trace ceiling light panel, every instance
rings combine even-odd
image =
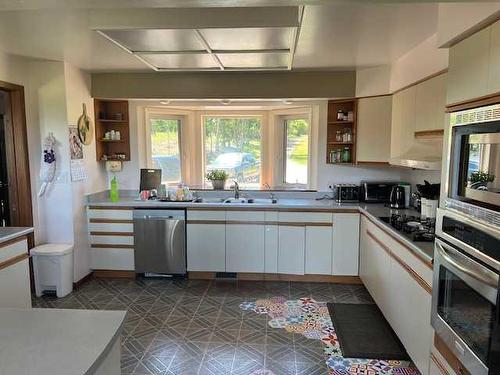
[[[192,70],[219,69],[219,66],[210,54],[142,54],[139,56],[152,65],[159,69]]]
[[[179,29],[136,29],[134,30],[106,30],[101,32],[111,39],[117,42],[131,51],[146,51],[150,52],[159,51],[200,51],[205,49],[193,30]]]
[[[288,53],[226,53],[217,55],[223,66],[229,69],[272,69],[281,68],[286,69],[289,55]]]
[[[202,35],[213,50],[253,50],[284,49],[286,50],[290,48],[293,28],[285,27],[270,27],[268,28],[227,28],[199,29]]]

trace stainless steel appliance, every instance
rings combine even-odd
[[[500,374],[500,364],[498,359],[500,355],[499,296],[500,251],[500,228],[482,223],[459,212],[448,210],[438,209],[436,232],[431,321],[437,335],[442,339],[470,373],[477,375]]]
[[[350,203],[359,202],[359,186],[352,184],[335,184],[334,187],[334,193],[337,202],[342,203]]]
[[[135,269],[136,273],[155,274],[186,274],[186,241],[185,210],[150,210],[136,209],[133,214],[134,228],[134,249]]]
[[[448,154],[450,165],[449,173],[447,205],[457,209],[469,210],[477,207],[481,207],[495,211],[500,211],[500,103],[494,105],[457,112],[450,114],[451,128],[451,136]]]
[[[401,214],[393,214],[389,217],[378,217],[383,221],[391,225],[395,229],[410,239],[415,242],[433,242],[435,237],[435,220],[428,218],[423,219],[417,216]]]
[[[405,208],[408,206],[406,205],[407,199],[406,194],[407,194],[405,186],[401,185],[396,185],[392,187],[392,188],[390,196],[390,207],[393,208]]]
[[[389,203],[390,199],[390,195],[392,190],[392,187],[398,184],[397,182],[378,182],[362,181],[360,189],[361,191],[361,200],[368,203]]]

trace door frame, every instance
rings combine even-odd
[[[3,81],[0,81],[0,90],[8,94],[9,100],[7,113],[5,117],[5,121],[10,122],[6,127],[10,133],[11,137],[9,155],[7,155],[7,160],[14,165],[9,166],[9,172],[14,175],[9,176],[9,183],[13,187],[9,189],[10,197],[11,225],[16,226],[33,227],[33,218],[31,188],[28,147],[27,127],[26,122],[24,88],[23,86]],[[33,234],[28,236],[28,242],[30,249],[34,244]]]

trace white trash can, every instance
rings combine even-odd
[[[45,291],[55,291],[58,298],[63,297],[71,293],[73,286],[73,244],[45,244],[32,248],[30,252],[32,256],[34,272],[36,297],[40,297]]]

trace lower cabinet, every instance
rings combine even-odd
[[[187,271],[197,271],[226,272],[226,225],[213,223],[193,224],[187,223]]]
[[[250,224],[226,224],[226,272],[244,272],[261,273],[265,272],[265,225],[248,223]]]
[[[278,225],[265,225],[265,250],[264,273],[278,273],[278,252],[279,234]]]
[[[359,274],[364,284],[403,344],[411,358],[421,373],[425,375],[429,373],[429,362],[432,340],[432,328],[430,323],[431,309],[431,295],[428,290],[429,286],[423,287],[421,283],[431,283],[430,277],[427,273],[422,277],[415,271],[421,264],[409,250],[404,249],[365,217],[361,217],[360,231],[360,257]],[[406,254],[403,259],[400,254]]]
[[[359,213],[341,213],[333,215],[333,237],[331,241],[332,245],[332,259],[331,274],[339,276],[351,276],[359,274],[359,239],[360,217]]]
[[[305,274],[317,274],[332,275],[332,226],[305,226]]]
[[[278,265],[278,273],[303,275],[305,270],[304,268],[305,254],[305,226],[295,226],[279,225]]]
[[[0,308],[31,308],[31,300],[30,283],[27,239],[20,239],[19,241],[3,246],[0,243],[0,263],[8,263],[9,265],[4,268],[0,269]]]

